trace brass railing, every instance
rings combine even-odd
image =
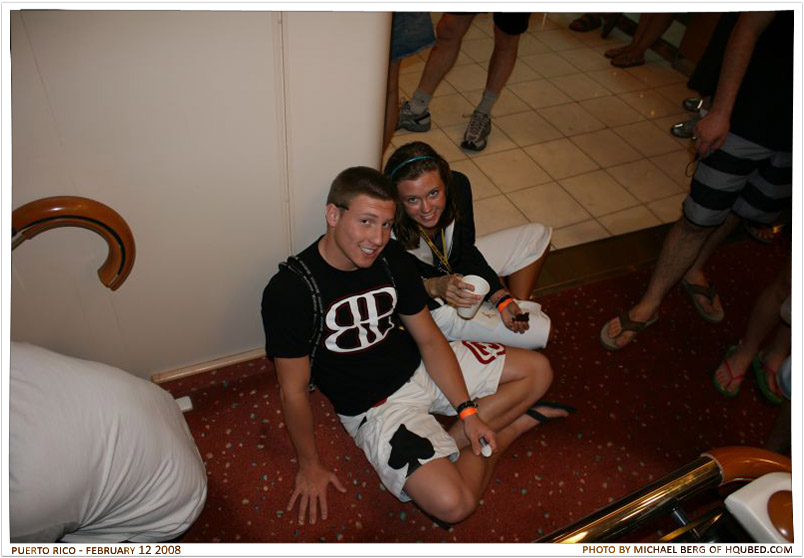
[[[703,454],[696,460],[648,486],[625,497],[573,524],[552,533],[536,541],[548,543],[587,543],[610,542],[656,518],[676,511],[682,501],[708,488],[720,486],[739,480],[752,480],[768,473],[780,471],[791,472],[790,459],[772,452],[756,448],[732,446],[717,449]]]

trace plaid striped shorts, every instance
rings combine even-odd
[[[792,188],[792,153],[770,150],[730,133],[720,149],[699,161],[690,186],[690,192],[683,204],[684,216],[694,224],[705,227],[715,227],[723,223],[730,212],[755,223],[770,224],[775,223],[790,204]]]

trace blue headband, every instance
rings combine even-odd
[[[413,157],[404,161],[398,165],[389,173],[389,177],[392,179],[397,171],[404,166],[418,160],[435,160],[435,158],[431,156],[427,155],[423,155],[419,156]]]

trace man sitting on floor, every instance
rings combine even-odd
[[[427,513],[445,523],[461,522],[475,510],[500,453],[519,436],[543,421],[568,414],[563,407],[538,400],[553,380],[549,360],[537,353],[493,343],[457,342],[449,344],[431,318],[421,280],[404,250],[389,238],[396,209],[394,185],[377,170],[356,166],[340,173],[332,183],[326,206],[326,233],[296,257],[290,259],[270,281],[263,294],[262,311],[267,354],[274,359],[288,431],[300,463],[288,511],[299,501],[299,520],[302,524],[309,509],[309,522],[328,517],[327,488],[331,482],[341,493],[346,491],[336,475],[321,462],[317,452],[308,389],[311,375],[319,389],[330,399],[345,429],[363,450],[387,489],[403,501],[412,500]],[[447,432],[430,412],[461,417]],[[489,458],[481,456],[483,440],[494,450]]]

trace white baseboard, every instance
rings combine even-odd
[[[152,375],[151,381],[158,384],[198,374],[220,368],[233,365],[252,360],[261,358],[265,356],[265,350],[261,348],[225,357],[215,360],[197,364],[174,370],[167,371]]]

